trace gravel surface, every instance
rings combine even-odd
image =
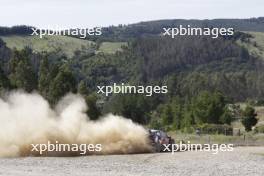
[[[90,156],[84,157],[62,158],[55,157],[45,158],[34,157],[22,158],[0,159],[0,176],[42,176],[46,175],[59,176],[85,176],[89,175],[102,176],[106,175],[115,176],[125,176],[130,175],[141,176],[160,176],[164,175],[173,176],[181,175],[210,176],[230,176],[228,175],[236,176],[243,175],[252,176],[264,176],[264,147],[238,147],[232,152],[223,152],[214,155],[210,152],[178,152],[174,154],[166,153],[147,154],[127,155]]]

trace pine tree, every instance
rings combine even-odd
[[[166,104],[168,105],[165,105],[164,109],[163,109],[161,114],[162,124],[166,126],[167,125],[172,125],[173,121],[173,112],[171,107],[170,104]]]
[[[85,86],[85,82],[83,80],[79,83],[78,88],[78,93],[84,96],[88,95],[89,93],[89,91],[86,85]]]
[[[54,79],[51,85],[49,93],[51,100],[50,100],[52,104],[54,104],[59,101],[59,99],[66,95],[68,93],[73,92],[71,93],[76,93],[76,82],[75,78],[68,65],[63,65],[63,66],[59,68],[59,71],[57,75]]]
[[[26,48],[21,51],[15,51],[14,57],[9,62],[11,74],[10,75],[10,80],[13,87],[20,89],[22,89],[28,92],[32,92],[32,91],[37,89],[37,77],[33,69],[32,65],[30,61],[30,54],[32,54],[32,50],[28,48]]]
[[[51,82],[50,77],[49,63],[47,58],[46,57],[42,59],[40,65],[39,74],[38,89],[42,96],[45,96],[43,97],[48,98],[50,82]]]
[[[1,68],[0,66],[0,90],[1,90],[5,89],[10,88],[10,83],[8,79]]]
[[[247,106],[243,112],[242,113],[243,116],[242,123],[244,126],[246,131],[251,131],[253,126],[255,126],[257,124],[258,120],[256,117],[257,115],[254,108],[250,106]]]
[[[86,96],[86,103],[88,107],[88,109],[87,113],[90,119],[93,120],[97,120],[101,114],[101,113],[99,109],[96,105],[97,99],[96,95],[92,94],[88,96]]]

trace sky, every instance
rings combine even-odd
[[[77,28],[98,27],[122,24],[129,24],[144,21],[163,19],[204,19],[227,18],[247,18],[264,16],[264,0],[0,0],[0,26],[29,25],[41,28]]]

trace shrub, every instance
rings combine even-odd
[[[256,125],[258,121],[258,119],[256,117],[257,115],[254,108],[250,106],[247,106],[243,112],[242,115],[243,116],[242,123],[245,128],[245,129],[247,132],[252,130],[252,127]]]

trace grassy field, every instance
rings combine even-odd
[[[107,53],[109,54],[113,54],[118,51],[122,51],[122,48],[120,47],[125,46],[128,44],[125,42],[104,42],[100,45],[99,50],[99,52]]]
[[[27,46],[33,49],[34,52],[44,52],[42,51],[51,52],[59,50],[60,50],[69,57],[73,57],[75,51],[78,50],[84,50],[89,49],[94,42],[86,40],[64,36],[45,36],[41,39],[37,36],[20,36],[15,35],[11,36],[0,36],[0,39],[1,37],[10,49],[15,48],[19,50],[20,50]],[[103,42],[99,47],[98,53],[99,52],[101,52],[109,54],[113,54],[118,51],[122,51],[121,46],[126,45],[128,44],[124,42]]]
[[[44,36],[42,39],[37,36],[18,36],[14,35],[16,36],[7,36],[1,37],[10,49],[11,48],[15,48],[19,50],[20,50],[27,46],[33,49],[34,52],[41,52],[45,51],[50,52],[56,51],[59,49],[65,54],[69,57],[73,56],[75,51],[77,50],[86,49],[90,48],[92,43],[91,41],[83,40],[75,38],[64,36]]]

